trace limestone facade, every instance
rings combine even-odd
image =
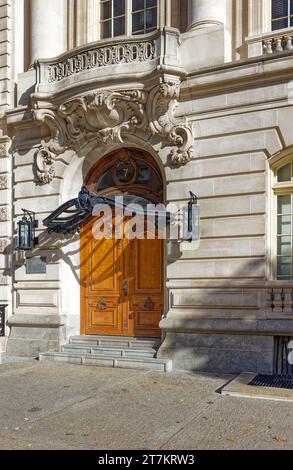
[[[157,29],[144,35],[128,35],[105,39],[100,36],[100,6],[97,0],[0,0],[1,46],[0,194],[0,303],[8,303],[7,354],[11,356],[37,356],[40,351],[57,350],[71,335],[79,334],[80,312],[79,263],[79,236],[69,239],[47,233],[41,222],[61,204],[77,195],[88,172],[98,160],[111,151],[123,147],[136,147],[148,151],[159,163],[165,183],[165,201],[186,204],[191,189],[199,197],[201,220],[201,238],[199,248],[187,249],[185,244],[166,242],[164,316],[161,321],[162,343],[159,356],[172,358],[177,369],[236,372],[245,370],[272,372],[274,367],[274,346],[277,336],[293,337],[292,278],[280,279],[277,270],[278,245],[277,194],[273,189],[278,169],[293,159],[293,85],[293,27],[271,31],[272,8],[270,0],[206,0],[158,0]],[[22,208],[34,211],[39,222],[38,234],[40,243],[32,254],[47,257],[47,274],[27,274],[25,257],[15,249],[17,230]],[[285,184],[283,194],[292,194]],[[20,41],[20,30],[26,41]]]

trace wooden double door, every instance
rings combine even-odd
[[[92,220],[82,229],[81,237],[81,333],[86,335],[95,334],[127,336],[138,336],[151,337],[160,336],[159,322],[163,313],[163,241],[158,239],[140,239],[130,240],[125,238],[121,240],[113,239],[95,239],[92,232]]]

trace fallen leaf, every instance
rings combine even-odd
[[[276,436],[272,438],[274,439],[272,440],[274,440],[278,443],[283,443],[287,441],[281,436]]]
[[[69,385],[65,385],[64,388],[70,388],[72,386]]]
[[[209,401],[208,403],[207,401],[207,404],[212,405],[215,403],[213,401]]]
[[[29,418],[24,418],[24,421],[29,421]]]
[[[235,439],[229,438],[225,439],[230,442],[235,442]]]
[[[75,433],[66,433],[66,436],[75,436]]]
[[[205,416],[203,416],[202,419],[207,420],[205,421],[209,420],[209,417]]]

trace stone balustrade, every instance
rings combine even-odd
[[[264,55],[270,55],[275,54],[282,53],[286,51],[292,51],[293,49],[293,32],[291,33],[286,35],[282,34],[283,35],[278,35],[263,39],[262,43],[263,45],[263,51]]]
[[[267,302],[272,312],[276,313],[280,312],[287,313],[293,313],[293,288],[287,287],[282,287],[272,288],[268,291]]]

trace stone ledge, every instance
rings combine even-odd
[[[40,315],[20,314],[16,314],[9,317],[7,323],[11,327],[18,327],[22,326],[27,327],[35,327],[40,328],[44,327],[49,328],[58,328],[64,325],[65,321],[58,315]]]
[[[162,320],[159,325],[162,330],[168,332],[180,332],[220,334],[251,335],[282,335],[289,336],[293,335],[293,319],[283,320],[270,320],[262,319],[258,320],[224,319],[206,319],[202,320],[198,319],[176,318],[173,317],[172,319],[167,317]]]

